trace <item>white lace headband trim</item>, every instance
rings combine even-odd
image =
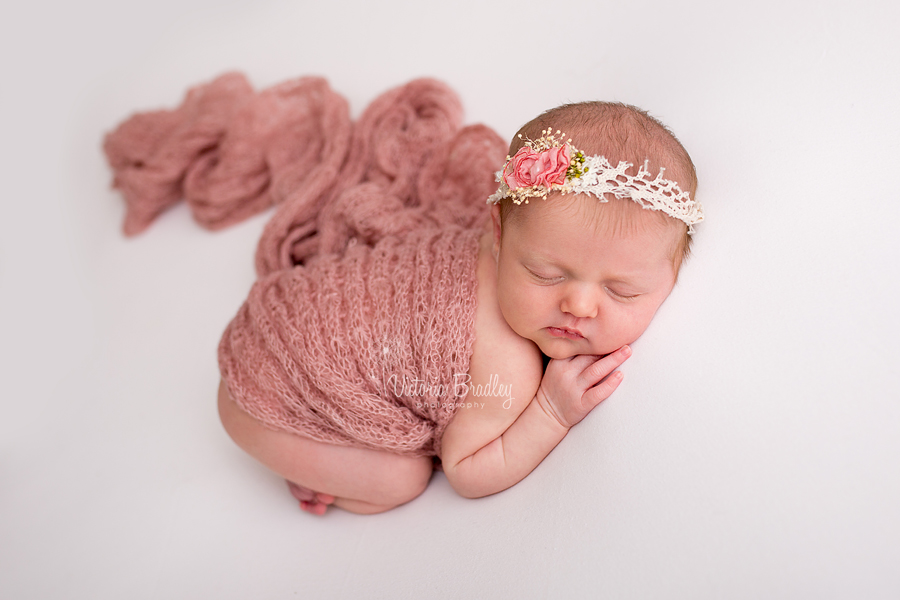
[[[607,202],[606,193],[619,198],[629,198],[646,209],[660,211],[687,224],[689,235],[694,232],[693,225],[704,220],[701,204],[690,198],[689,192],[681,190],[677,183],[663,178],[664,168],[653,179],[648,169],[648,160],[633,177],[625,172],[634,165],[621,160],[615,168],[604,156],[586,156],[571,146],[570,140],[563,143],[558,130],[555,136],[547,129],[539,140],[526,140],[525,145],[512,157],[508,157],[503,169],[497,173],[499,189],[486,200],[492,204],[510,196],[515,204],[528,203],[528,197],[546,197],[551,192],[592,194],[602,202]]]

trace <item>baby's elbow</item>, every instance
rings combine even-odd
[[[471,459],[471,456],[459,462],[449,464],[444,463],[443,469],[449,483],[456,493],[465,498],[472,499],[483,497],[491,494],[492,492],[485,489],[483,483],[476,476],[475,478],[469,465],[465,463]]]
[[[457,471],[448,471],[445,466],[445,473],[450,484],[456,493],[465,498],[472,499],[480,497],[475,491],[471,483],[464,477],[460,477]]]

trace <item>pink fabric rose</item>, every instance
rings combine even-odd
[[[563,184],[571,159],[569,145],[547,149],[541,152],[536,152],[527,146],[522,147],[512,158],[503,173],[503,180],[512,191],[521,187],[542,186],[548,187],[553,184]]]

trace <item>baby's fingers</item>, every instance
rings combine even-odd
[[[609,397],[615,390],[622,381],[624,377],[621,371],[615,371],[598,384],[584,393],[583,400],[585,405],[590,411],[601,402]]]
[[[630,346],[626,345],[614,352],[600,359],[593,362],[584,369],[579,377],[579,383],[586,388],[590,388],[605,378],[625,361],[632,353]]]

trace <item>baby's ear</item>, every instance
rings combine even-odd
[[[500,204],[498,203],[492,206],[491,210],[491,214],[493,233],[493,254],[496,260],[499,254],[501,236]]]

